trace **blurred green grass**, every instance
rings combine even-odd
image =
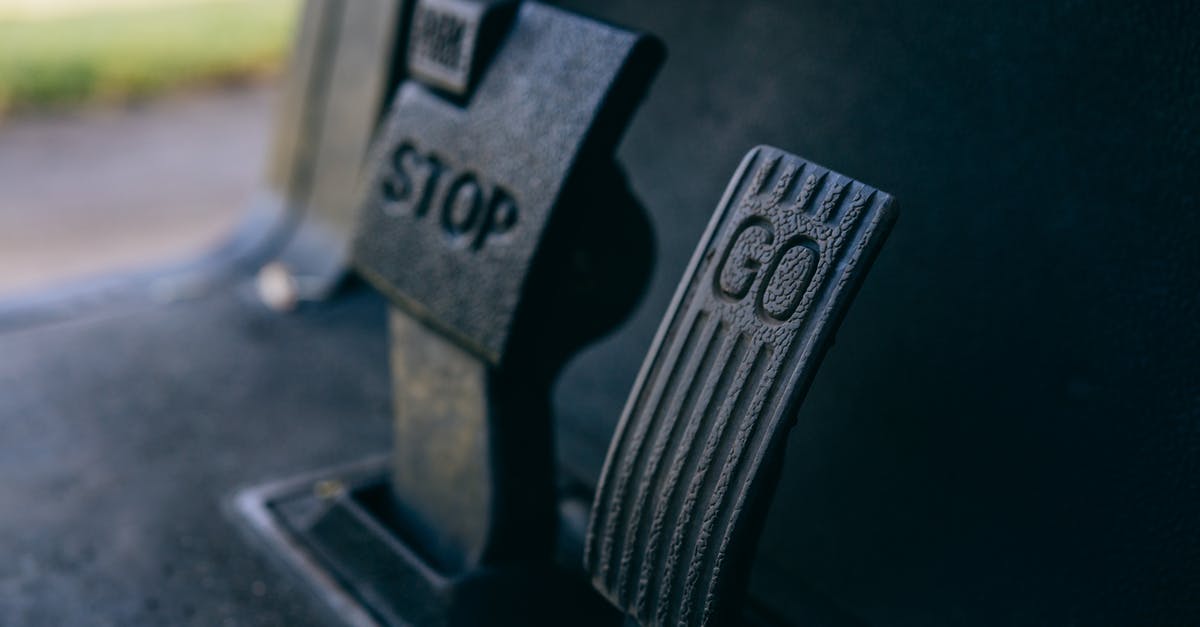
[[[140,98],[180,86],[251,79],[275,72],[287,53],[299,0],[203,1],[150,8],[131,8],[49,19],[0,19],[0,113]]]

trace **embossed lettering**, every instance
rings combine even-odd
[[[385,213],[395,216],[410,215],[420,218],[427,213],[432,197],[433,192],[443,168],[441,163],[435,155],[421,155],[409,144],[403,143],[392,153],[392,168],[385,173],[382,183],[383,207]]]
[[[392,152],[389,168],[384,172],[379,184],[382,212],[393,217],[410,217],[420,220],[430,212],[431,208],[436,208],[441,228],[451,240],[464,242],[473,250],[480,250],[489,238],[507,233],[517,224],[519,211],[512,195],[500,187],[485,184],[477,175],[467,171],[455,172],[434,153],[423,153],[405,141]]]
[[[427,7],[422,7],[417,21],[419,26],[415,29],[421,51],[426,58],[449,69],[458,69],[462,63],[464,36],[466,29],[466,22],[459,16],[449,13],[432,10]]]
[[[819,246],[807,236],[795,236],[775,248],[775,227],[763,216],[751,216],[738,225],[729,238],[726,246],[713,270],[713,293],[726,302],[736,303],[746,299],[757,281],[753,304],[758,317],[767,323],[785,323],[794,315],[802,302],[804,294],[815,272],[819,257]],[[760,270],[765,268],[760,281]]]
[[[766,273],[766,279],[760,284],[757,302],[757,306],[760,317],[782,323],[788,321],[796,311],[802,301],[806,289],[817,266],[818,252],[814,243],[806,237],[798,236],[787,242],[776,252]]]
[[[517,222],[518,210],[514,200],[503,188],[497,186],[492,189],[490,201],[483,216],[483,223],[477,231],[471,246],[476,249],[481,248],[486,237],[503,235],[511,230]]]
[[[748,219],[740,224],[732,235],[727,246],[714,270],[713,279],[713,288],[716,295],[732,302],[740,301],[748,294],[761,265],[767,261],[765,249],[774,244],[774,228],[767,219],[755,216]],[[736,252],[737,257],[734,268],[729,268],[729,262]]]
[[[457,236],[469,232],[477,220],[482,207],[482,192],[474,176],[469,173],[464,173],[457,176],[450,184],[445,196],[441,214],[443,227],[447,233]]]

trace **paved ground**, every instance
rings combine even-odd
[[[233,225],[261,178],[266,162],[274,88],[268,85],[178,95],[135,106],[10,119],[0,122],[0,297],[43,285],[138,266],[199,251],[218,240]]]

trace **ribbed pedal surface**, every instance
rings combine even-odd
[[[740,573],[752,554],[761,526],[761,499],[770,495],[776,478],[769,465],[781,454],[786,436],[817,367],[851,299],[895,217],[891,196],[774,148],[756,147],[745,157],[730,184],[694,256],[637,380],[611,445],[595,498],[584,560],[596,587],[611,601],[645,625],[704,625],[724,623],[745,586]]]

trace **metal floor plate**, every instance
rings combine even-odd
[[[388,466],[387,456],[378,456],[359,462],[267,483],[242,490],[235,497],[232,504],[236,514],[255,538],[267,544],[268,552],[279,557],[283,563],[304,580],[330,608],[348,625],[367,627],[386,623],[387,618],[366,604],[353,584],[338,574],[336,564],[323,555],[319,541],[305,533],[315,519],[341,505],[346,498],[347,491],[386,478]]]
[[[388,493],[389,460],[385,455],[244,489],[235,498],[232,506],[248,531],[306,584],[345,624],[360,627],[379,625],[463,626],[472,625],[617,625],[621,618],[589,590],[583,577],[567,575],[553,565],[515,564],[473,570],[469,576],[435,571],[429,559],[410,548],[417,545],[401,537]]]

